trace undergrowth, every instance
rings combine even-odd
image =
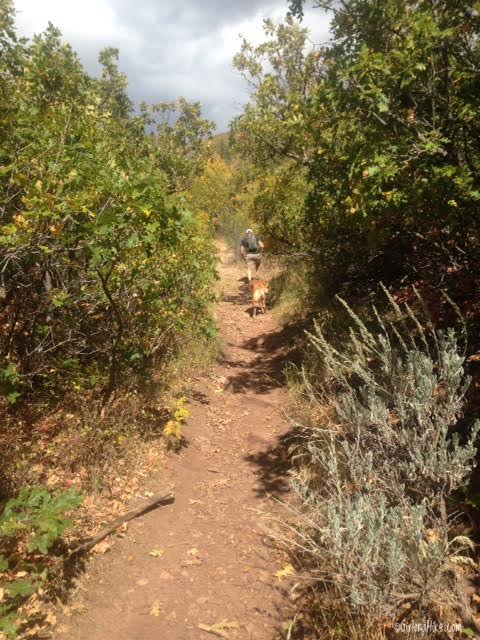
[[[312,309],[310,273],[310,266],[303,260],[296,258],[289,258],[285,256],[267,256],[268,270],[272,274],[269,281],[270,285],[268,300],[269,306],[275,309],[276,316],[282,325],[300,322],[312,313]]]
[[[469,634],[479,630],[461,587],[470,566],[474,567],[471,539],[455,514],[449,513],[449,499],[468,482],[475,460],[479,422],[468,430],[458,431],[470,379],[464,372],[465,357],[459,346],[464,339],[452,329],[436,330],[424,312],[421,298],[417,296],[415,312],[408,304],[401,308],[387,291],[389,307],[382,316],[374,308],[367,324],[341,300],[351,324],[346,340],[334,346],[318,325],[308,334],[309,368],[304,367],[296,381],[296,413],[302,429],[293,451],[293,486],[302,506],[294,512],[293,534],[287,537],[292,553],[311,581],[297,587],[297,633],[306,633],[304,624],[320,638],[386,638],[397,622],[429,619],[444,624],[461,622]]]
[[[2,575],[2,585],[0,589],[0,636],[11,638],[17,637],[19,630],[39,611],[32,606],[32,601],[47,585],[55,559],[50,553],[67,529],[73,526],[73,520],[67,515],[81,504],[83,498],[76,490],[70,490],[52,493],[45,487],[37,487],[33,489],[23,488],[17,497],[9,500],[0,519],[0,571]]]
[[[93,391],[88,395],[66,397],[63,405],[28,422],[25,417],[12,415],[2,434],[9,446],[2,464],[4,505],[0,523],[0,635],[27,637],[55,621],[50,604],[67,589],[62,572],[52,571],[68,550],[96,532],[101,522],[116,517],[145,484],[145,478],[158,469],[168,449],[178,450],[185,441],[184,426],[189,413],[187,405],[192,379],[210,365],[217,352],[216,329],[212,323],[212,336],[192,335],[186,337],[182,346],[168,363],[163,362],[148,378],[133,380],[117,389],[103,409]]]

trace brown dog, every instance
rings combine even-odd
[[[269,290],[269,283],[264,280],[251,280],[249,285],[252,294],[253,316],[254,318],[257,313],[257,308],[259,308],[264,314],[266,310],[266,296]]]

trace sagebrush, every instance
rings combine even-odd
[[[466,434],[457,431],[469,382],[464,370],[465,356],[459,351],[459,338],[452,329],[439,331],[408,307],[401,309],[389,294],[390,306],[382,318],[375,308],[368,326],[343,302],[353,322],[348,341],[340,347],[332,345],[317,324],[308,337],[317,362],[316,379],[303,370],[303,386],[310,416],[295,451],[294,486],[302,501],[300,523],[294,543],[315,580],[316,606],[331,618],[352,622],[356,630],[388,629],[400,616],[409,618],[419,610],[427,611],[433,620],[439,616],[471,620],[459,591],[459,563],[468,566],[470,541],[466,535],[460,535],[446,504],[452,493],[467,482],[475,461],[478,421]]]

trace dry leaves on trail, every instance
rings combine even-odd
[[[275,575],[280,581],[284,578],[291,576],[295,574],[295,570],[292,564],[289,563],[282,569],[276,572]]]
[[[154,549],[150,551],[149,554],[150,555],[154,557],[159,557],[159,558],[163,556],[165,552],[163,549]]]
[[[188,556],[181,564],[181,566],[190,566],[199,565],[203,562],[201,558],[200,557],[200,553],[198,549],[194,548],[187,550],[187,556]]]
[[[111,549],[111,544],[108,542],[104,540],[104,541],[100,542],[93,547],[93,552],[97,554],[104,554]]]
[[[152,604],[149,611],[149,614],[155,617],[159,617],[161,615],[163,603],[159,600],[155,600]]]
[[[198,628],[209,633],[216,635],[227,640],[229,637],[226,631],[230,629],[236,629],[240,628],[238,621],[228,621],[224,620],[224,621],[219,622],[212,625],[208,625],[201,623],[198,624]]]

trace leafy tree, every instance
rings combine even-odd
[[[246,79],[251,90],[251,100],[245,107],[243,113],[232,122],[232,129],[238,150],[260,166],[271,166],[280,158],[289,158],[303,166],[309,166],[312,161],[312,127],[306,119],[309,113],[307,108],[311,101],[317,85],[317,77],[320,72],[320,58],[316,52],[307,50],[308,31],[297,24],[290,17],[277,27],[271,20],[264,20],[264,30],[268,40],[257,46],[253,46],[244,39],[240,51],[234,58],[234,66]]]
[[[322,254],[324,264],[335,265],[337,285],[352,271],[361,271],[376,256],[393,255],[397,271],[418,234],[438,237],[467,251],[473,250],[472,233],[478,228],[480,191],[478,181],[479,144],[478,125],[478,42],[479,20],[475,2],[454,2],[347,0],[339,4],[318,2],[318,6],[331,9],[333,41],[329,47],[308,49],[305,32],[290,18],[277,28],[266,22],[267,41],[256,48],[245,42],[234,63],[246,74],[253,92],[251,101],[233,125],[240,150],[259,168],[289,159],[306,169],[311,186],[302,227],[313,255]],[[366,248],[361,254],[348,249],[360,243]]]
[[[102,101],[106,108],[109,108],[114,116],[120,118],[127,118],[131,114],[133,107],[132,102],[126,92],[128,81],[126,76],[119,71],[117,63],[119,58],[119,49],[112,47],[107,47],[99,53],[99,61],[102,66],[102,77],[100,81],[100,91],[103,99]]]
[[[205,169],[208,152],[204,141],[212,125],[202,118],[199,105],[180,100],[178,116],[172,124],[163,118],[154,137],[148,133],[153,113],[172,113],[173,107],[141,109],[138,115],[133,114],[124,76],[117,69],[118,50],[107,48],[99,56],[104,69],[100,80],[89,77],[69,45],[64,44],[59,31],[51,25],[31,42],[15,37],[13,4],[3,1],[1,7],[0,109],[0,272],[2,277],[0,292],[0,385],[9,404],[35,394],[44,400],[89,387],[99,387],[105,402],[126,371],[144,373],[154,358],[168,358],[184,333],[210,330],[206,307],[211,297],[209,284],[215,272],[207,221],[192,214],[179,194]]]
[[[154,105],[152,109],[154,116],[151,121],[155,126],[155,139],[157,147],[158,166],[167,176],[169,180],[169,192],[181,192],[191,187],[194,181],[201,173],[210,155],[210,148],[204,143],[210,138],[215,126],[212,121],[202,118],[200,103],[189,103],[183,98],[179,98],[177,102],[167,102]]]

